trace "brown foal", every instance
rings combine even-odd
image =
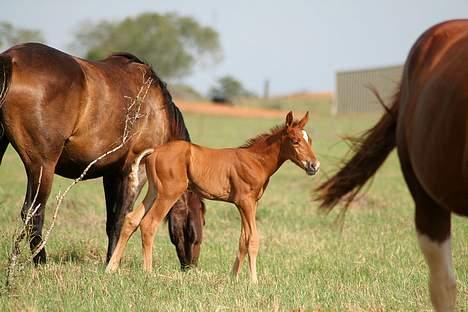
[[[311,140],[304,129],[308,119],[308,113],[299,121],[294,121],[292,112],[288,112],[285,124],[272,129],[270,133],[260,135],[248,141],[245,145],[238,148],[212,149],[203,147],[183,141],[175,141],[156,147],[151,155],[146,158],[146,169],[149,183],[148,192],[139,207],[126,216],[116,248],[107,267],[106,272],[115,271],[118,267],[128,240],[140,225],[143,247],[143,258],[144,270],[152,271],[152,251],[154,235],[160,223],[176,200],[188,189],[192,190],[207,199],[230,202],[236,205],[241,217],[241,231],[238,254],[234,263],[233,274],[238,277],[244,257],[248,253],[251,281],[257,283],[256,260],[259,244],[255,218],[257,202],[262,196],[270,178],[286,160],[291,160],[310,175],[314,175],[318,172],[320,164],[312,149]]]

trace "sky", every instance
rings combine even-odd
[[[391,1],[373,0],[320,0],[290,0],[286,1],[250,0],[225,1],[219,0],[166,0],[162,1],[138,0],[127,1],[97,0],[64,1],[44,0],[39,1],[29,0],[1,0],[0,21],[7,21],[18,27],[34,28],[42,31],[49,45],[67,52],[72,52],[69,47],[73,40],[73,35],[82,21],[119,20],[145,12],[165,13],[170,12],[192,16],[204,25],[212,26],[219,32],[223,55],[222,61],[215,66],[205,66],[196,68],[193,74],[183,80],[205,94],[220,76],[231,75],[240,80],[246,88],[261,95],[265,79],[269,80],[271,94],[278,95],[306,91],[316,92],[325,91],[334,91],[336,71],[391,65],[403,63],[410,48],[421,33],[429,27],[444,20],[468,16],[468,0],[395,0]]]

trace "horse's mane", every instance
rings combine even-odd
[[[179,109],[175,104],[165,82],[159,78],[151,65],[132,54],[127,52],[117,52],[119,53],[114,53],[109,57],[121,57],[126,59],[130,62],[141,64],[147,66],[148,72],[151,77],[153,81],[162,91],[166,106],[170,123],[170,132],[173,139],[178,139],[188,141],[190,142],[190,136],[186,127],[182,114]]]
[[[246,148],[250,147],[259,142],[262,141],[266,140],[267,138],[277,134],[284,130],[285,126],[284,124],[282,125],[278,125],[272,128],[267,132],[258,135],[254,137],[247,140],[244,144],[239,147],[241,148]]]
[[[275,126],[272,128],[267,132],[258,135],[254,137],[247,140],[244,144],[239,147],[242,148],[248,148],[275,135],[279,134],[281,132],[286,128],[285,124],[282,124]],[[294,120],[291,126],[291,127],[295,127],[299,122],[299,120]]]
[[[116,52],[118,53],[113,53],[107,58],[114,57],[121,57],[126,59],[130,62],[134,62],[140,64],[149,65],[136,56],[128,52]]]

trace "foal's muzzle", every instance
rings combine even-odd
[[[316,174],[319,171],[320,167],[320,162],[318,161],[313,162],[309,161],[308,160],[305,164],[304,168],[307,174],[311,176]]]

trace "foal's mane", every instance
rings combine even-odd
[[[241,148],[248,148],[260,142],[265,141],[269,138],[274,136],[280,133],[286,128],[286,124],[279,124],[281,125],[277,125],[272,128],[267,132],[258,135],[254,137],[247,140],[244,144],[239,147]],[[292,124],[291,123],[291,127],[296,127],[299,122],[299,120],[294,120]]]
[[[248,148],[262,141],[264,141],[268,138],[273,136],[283,131],[285,127],[285,125],[277,125],[269,130],[269,132],[265,132],[247,140],[244,144],[239,147],[242,148]]]
[[[167,110],[169,122],[170,131],[172,139],[178,139],[187,141],[191,142],[190,136],[186,127],[182,114],[179,109],[174,103],[171,95],[168,90],[167,85],[164,81],[160,79],[150,64],[146,63],[136,56],[130,53],[126,52],[117,52],[119,53],[114,53],[109,57],[121,57],[126,59],[130,62],[146,65],[147,69],[147,72],[153,80],[153,83],[161,89],[164,99]]]

